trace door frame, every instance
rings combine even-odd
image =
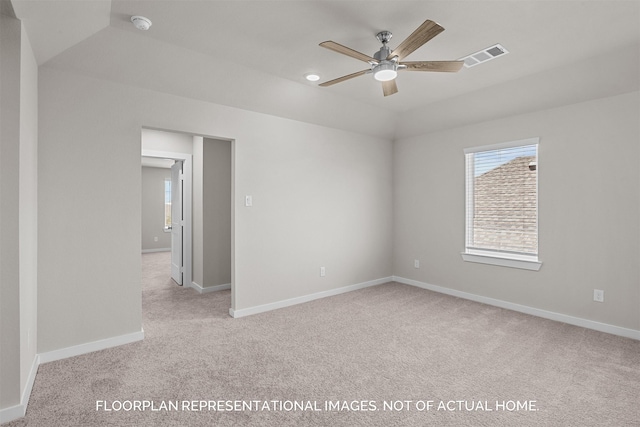
[[[192,166],[193,158],[192,154],[142,149],[141,156],[177,160],[183,161],[183,192],[182,197],[184,226],[183,231],[182,251],[183,253],[183,287],[193,287],[192,282],[192,268],[193,264],[192,255],[192,195],[193,177]]]
[[[171,185],[170,189],[171,207],[171,224],[170,228],[171,240],[171,277],[177,284],[183,286],[184,266],[184,258],[182,253],[183,249],[182,244],[184,237],[184,205],[183,201],[184,183],[184,162],[180,160],[174,160],[171,166]]]

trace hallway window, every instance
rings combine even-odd
[[[164,231],[168,233],[171,229],[171,179],[165,179],[164,184],[165,191],[164,216]]]

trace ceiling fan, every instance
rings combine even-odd
[[[318,86],[326,87],[366,74],[373,73],[375,79],[382,82],[384,97],[398,92],[395,80],[398,70],[417,71],[448,72],[458,72],[463,65],[464,61],[417,61],[401,62],[404,58],[442,32],[444,28],[435,22],[427,19],[423,24],[418,27],[412,34],[393,50],[387,46],[393,34],[388,31],[381,31],[375,36],[383,45],[372,57],[332,41],[320,42],[320,46],[365,62],[370,63],[370,68],[322,83]]]

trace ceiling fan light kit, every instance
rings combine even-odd
[[[389,62],[385,61],[384,63],[381,63],[375,66],[373,69],[374,78],[379,81],[383,82],[392,80],[396,78],[397,74],[397,64],[390,61]]]
[[[322,88],[362,75],[372,73],[375,79],[382,82],[384,96],[388,96],[398,92],[395,80],[398,70],[417,71],[458,72],[463,67],[464,61],[425,61],[401,62],[404,58],[433,38],[445,29],[432,20],[427,20],[395,49],[391,50],[387,45],[392,37],[392,33],[388,31],[377,32],[376,38],[384,45],[372,57],[332,41],[321,42],[320,46],[368,63],[371,68],[319,84]]]

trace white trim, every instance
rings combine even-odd
[[[231,289],[231,283],[219,285],[209,286],[204,287],[195,282],[191,282],[191,287],[201,294],[203,293],[207,293],[211,292]]]
[[[23,391],[20,404],[11,407],[0,409],[0,423],[6,423],[24,417],[26,412],[38,369],[40,364],[54,361],[76,356],[92,352],[135,342],[144,339],[144,330],[141,329],[139,332],[123,335],[116,337],[96,341],[66,348],[38,354],[34,358],[33,363],[27,379],[26,385]]]
[[[39,354],[39,361],[41,364],[63,359],[110,348],[143,340],[144,338],[144,331],[142,328],[140,331],[114,337],[91,342]]]
[[[19,419],[25,416],[26,412],[26,406],[21,403],[17,405],[1,409],[0,410],[0,423],[4,423]]]
[[[25,416],[36,375],[40,362],[39,355],[36,354],[33,361],[32,366],[27,379],[25,387],[21,396],[20,404],[8,408],[0,409],[0,423],[6,423],[21,418]]]
[[[171,250],[171,248],[157,248],[155,249],[143,249],[142,248],[141,253],[147,253],[164,252],[170,252]]]
[[[378,279],[338,288],[284,300],[257,306],[236,310],[232,308],[229,309],[229,313],[232,317],[237,318],[246,316],[270,311],[299,304],[309,302],[315,300],[340,294],[378,285],[392,281],[392,276]]]
[[[539,144],[540,137],[535,137],[519,140],[493,144],[487,145],[464,148],[464,154],[476,153],[477,152],[494,150],[519,147],[522,146]]]
[[[22,397],[21,401],[25,408],[25,411],[28,405],[30,397],[33,387],[40,362],[40,355],[36,354],[33,361],[31,369],[28,376],[26,385],[23,391]]]
[[[461,255],[464,261],[500,266],[522,269],[537,271],[541,268],[542,262],[538,261],[521,259],[507,258],[500,256],[466,253],[462,252]]]
[[[393,281],[461,298],[531,315],[547,319],[565,323],[598,331],[633,339],[640,340],[640,330],[631,329],[603,323],[559,313],[544,310],[487,297],[456,290],[401,277],[393,276]]]

